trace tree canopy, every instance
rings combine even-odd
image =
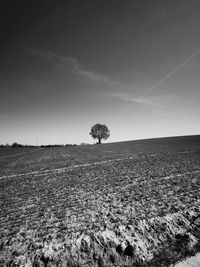
[[[110,136],[110,132],[107,126],[106,125],[97,123],[98,124],[96,124],[93,126],[92,126],[90,134],[94,139],[98,139],[98,144],[100,144],[102,139],[106,139],[105,140]]]

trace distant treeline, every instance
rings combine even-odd
[[[56,144],[50,145],[52,144],[46,145],[35,146],[37,145],[33,146],[35,145],[23,145],[16,142],[14,142],[14,143],[10,145],[11,144],[4,144],[6,145],[0,144],[0,147],[11,147],[16,148],[31,147],[57,147],[72,146],[76,146],[76,144],[64,144],[66,145],[60,144]]]
[[[71,146],[76,146],[76,144],[64,144],[66,145],[58,144],[55,144],[51,145],[42,145],[39,147],[58,147]]]
[[[10,145],[11,144],[4,144],[6,145],[0,144],[0,147],[13,147],[17,148],[26,147],[36,147],[38,146],[30,145],[23,145],[16,142],[14,142],[14,143]]]

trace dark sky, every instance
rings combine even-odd
[[[70,143],[93,142],[89,134],[91,126],[96,123],[105,123],[111,131],[111,138],[107,141],[116,141],[165,136],[192,134],[200,134],[200,128],[199,118],[200,110],[200,0],[101,0],[27,1],[3,0],[0,5],[0,28],[1,32],[0,53],[0,143],[11,143],[15,141],[23,143],[35,144],[37,136],[40,144],[57,143]]]

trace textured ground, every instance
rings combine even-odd
[[[0,266],[148,266],[171,266],[177,262],[200,251],[200,136],[160,139],[98,145],[70,147],[44,148],[0,148]]]

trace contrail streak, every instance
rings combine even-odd
[[[190,61],[196,57],[200,54],[200,49],[199,49],[190,56],[185,60],[181,63],[174,69],[165,76],[155,84],[154,85],[153,87],[148,90],[145,94],[146,95],[150,94],[153,91],[167,80],[177,72],[185,65]]]

